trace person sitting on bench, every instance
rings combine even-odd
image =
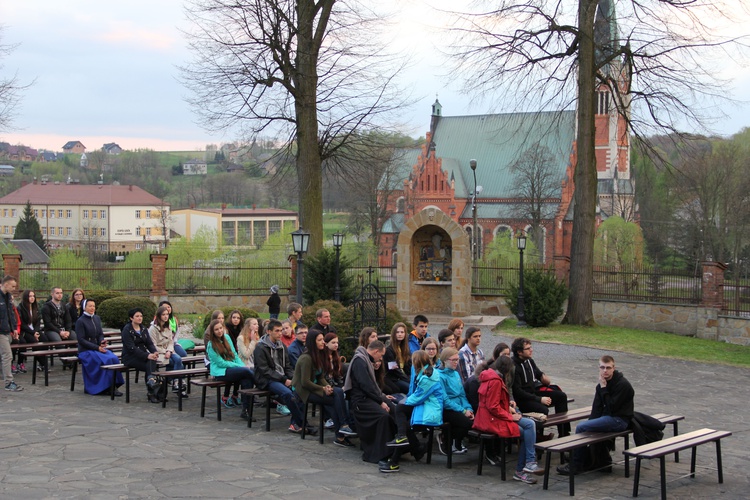
[[[576,434],[587,432],[618,432],[626,430],[629,426],[634,412],[634,388],[621,372],[616,370],[614,358],[609,355],[604,355],[599,360],[599,382],[596,388],[591,414],[589,420],[579,423],[576,428]],[[601,468],[608,473],[611,469],[606,468],[611,462],[608,449],[604,446],[593,446],[593,467],[591,461],[587,461],[587,448],[578,448],[573,451],[571,464],[565,464],[558,467],[556,472],[566,475],[573,473],[583,472],[588,468]]]
[[[104,336],[100,317],[95,314],[96,306],[94,299],[83,300],[83,311],[76,321],[75,329],[78,339],[78,357],[80,361],[85,393],[94,395],[101,394],[110,394],[113,377],[117,377],[114,385],[118,387],[124,384],[124,378],[120,372],[102,369],[102,365],[115,365],[120,363],[119,357],[107,348],[107,343]],[[120,391],[115,390],[115,396],[123,396]]]

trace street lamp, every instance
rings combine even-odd
[[[310,234],[300,227],[299,229],[291,233],[294,252],[297,254],[297,289],[296,293],[297,297],[296,300],[298,304],[303,304],[302,296],[303,284],[303,254],[307,253],[309,244]]]
[[[344,234],[336,232],[333,236],[333,243],[336,253],[336,263],[335,286],[334,297],[335,301],[340,302],[341,298],[340,279],[340,251],[343,244],[344,238]]]
[[[476,261],[478,257],[477,241],[477,205],[476,201],[477,191],[477,186],[476,173],[477,163],[476,159],[470,159],[470,167],[473,173],[474,187],[472,195],[472,215],[473,219],[472,238],[472,260]]]
[[[517,320],[518,318],[517,327],[523,327],[527,326],[525,321],[524,306],[524,293],[523,270],[523,253],[526,246],[526,237],[522,231],[517,239],[517,248],[519,249],[520,257],[519,286],[517,300]]]

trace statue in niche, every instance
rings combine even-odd
[[[417,273],[417,279],[421,281],[450,281],[452,272],[451,259],[452,248],[449,245],[443,246],[444,237],[439,233],[434,233],[430,239],[431,243],[423,245],[420,249]]]

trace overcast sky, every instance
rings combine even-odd
[[[125,149],[150,148],[161,150],[202,149],[207,144],[235,140],[233,135],[210,135],[195,124],[195,117],[184,100],[187,92],[177,80],[178,67],[190,59],[180,28],[187,28],[181,0],[2,0],[0,4],[0,21],[5,27],[3,44],[20,44],[2,63],[3,77],[16,72],[23,82],[36,81],[26,92],[16,120],[17,131],[0,134],[1,141],[58,151],[67,140],[81,140],[88,150],[98,149],[106,142],[116,142]],[[446,63],[432,45],[441,43],[441,34],[429,27],[441,24],[440,15],[427,7],[426,3],[448,5],[457,10],[460,6],[447,0],[399,1],[404,10],[392,33],[398,47],[411,49],[416,62],[403,76],[402,85],[413,92],[418,102],[403,115],[411,127],[405,132],[415,137],[424,135],[429,126],[430,106],[438,94],[445,115],[480,114],[493,111],[479,104],[472,105],[458,87],[446,84]],[[750,125],[746,107],[727,106],[728,119],[716,125],[717,132],[728,135]],[[750,69],[732,65],[727,71],[735,77],[733,98],[750,102]]]

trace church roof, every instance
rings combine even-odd
[[[477,219],[517,219],[521,218],[526,219],[529,210],[528,204],[520,203],[498,203],[484,202],[480,201],[477,205]],[[543,203],[541,210],[543,219],[553,219],[555,214],[559,207],[559,202],[553,203]],[[459,218],[467,219],[473,217],[471,204],[467,203]]]
[[[483,188],[478,199],[495,198],[515,198],[514,177],[509,167],[531,149],[547,147],[553,160],[552,168],[559,180],[558,186],[565,178],[575,137],[575,111],[561,111],[554,112],[512,113],[465,116],[443,116],[439,118],[433,137],[437,157],[442,160],[442,168],[450,178],[455,177],[455,198],[469,198],[474,185],[473,173],[469,165],[471,159],[477,159],[477,184]],[[402,154],[397,172],[398,181],[404,181],[411,172],[411,167],[416,164],[419,150],[408,150],[408,154]],[[560,197],[560,187],[551,196]]]
[[[391,159],[394,168],[392,176],[388,180],[388,176],[384,175],[381,178],[377,189],[383,191],[385,190],[403,189],[402,182],[408,177],[411,172],[413,164],[416,164],[422,148],[400,148],[395,150]],[[391,186],[385,186],[386,182],[390,182]]]

